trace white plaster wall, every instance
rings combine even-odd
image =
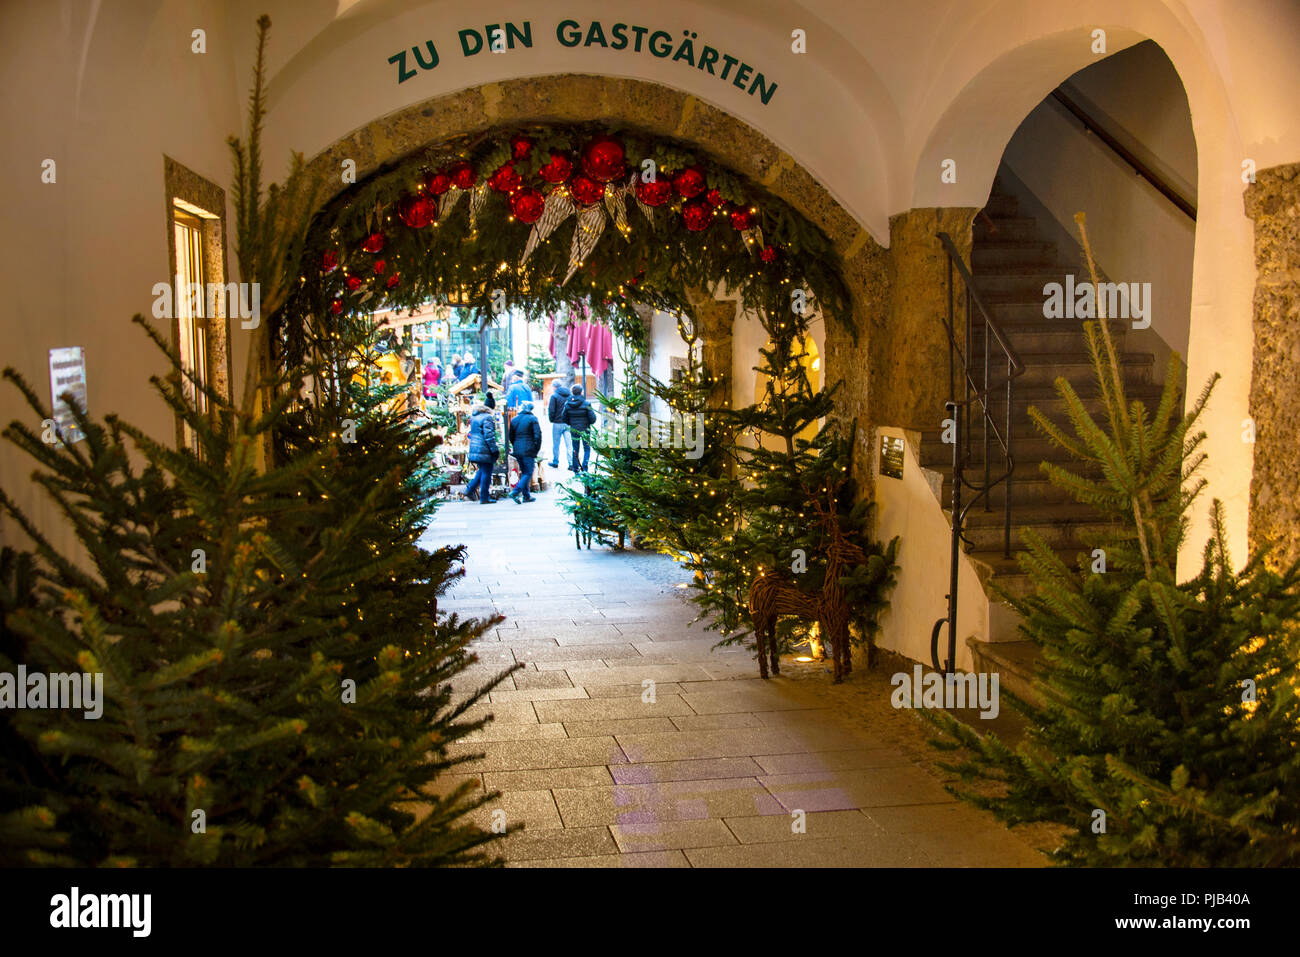
[[[687,345],[678,333],[676,317],[662,312],[655,312],[652,318],[650,334],[649,373],[652,378],[665,383],[670,382],[672,373],[671,364],[672,357],[683,358],[687,356]],[[668,418],[669,412],[664,402],[656,397],[651,400],[651,415],[658,419]]]
[[[894,428],[880,428],[873,443],[873,471],[875,475],[876,535],[882,543],[901,535],[898,582],[891,594],[891,608],[882,618],[878,645],[930,665],[930,633],[937,619],[946,617],[950,575],[950,549],[951,527],[923,473],[917,455],[917,434]],[[959,669],[974,670],[966,639],[972,635],[988,640],[988,600],[967,555],[960,555],[956,664]],[[879,474],[879,448],[881,435],[905,436],[903,479],[894,479]],[[947,655],[947,630],[944,626],[938,650],[941,660]]]
[[[1089,239],[1100,269],[1114,282],[1151,283],[1150,326],[1173,350],[1186,357],[1190,323],[1195,224],[1093,136],[1086,135],[1055,101],[1048,101],[1031,112],[1008,145],[1004,159],[1018,178],[1029,188],[1076,243],[1080,240],[1073,214],[1081,210],[1086,213]]]
[[[135,312],[150,316],[155,282],[170,282],[163,153],[229,191],[230,161],[224,137],[238,129],[240,107],[233,71],[232,37],[224,30],[225,11],[218,2],[154,3],[0,3],[0,111],[6,131],[0,143],[0,217],[0,281],[7,293],[0,322],[2,363],[19,369],[43,400],[49,403],[48,349],[66,346],[85,347],[88,407],[96,418],[113,411],[166,442],[174,441],[174,420],[147,380],[166,371],[165,359],[129,320]],[[29,478],[35,464],[6,442],[0,442],[0,486],[45,529],[57,548],[72,549],[75,537]],[[0,383],[0,424],[17,419],[39,432],[39,424],[13,387]],[[207,53],[191,53],[191,30],[207,28]],[[41,183],[41,164],[46,157],[57,161],[55,184]],[[236,383],[241,383],[243,338],[235,321]],[[0,521],[0,540],[19,542],[17,527]],[[231,281],[238,277],[231,240],[226,255]]]

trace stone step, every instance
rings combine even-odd
[[[994,191],[990,196],[988,202],[983,210],[984,214],[990,218],[995,220],[999,218],[1016,217],[1019,213],[1019,204],[1017,199],[1009,194]]]
[[[1087,357],[1087,336],[1082,322],[1059,319],[1044,319],[1039,310],[1031,317],[1004,318],[1000,313],[994,316],[1016,350],[1022,357],[1042,353],[1071,353]],[[1115,347],[1122,354],[1125,350],[1125,337],[1130,324],[1122,320],[1109,320],[1108,324]],[[973,345],[972,352],[977,358],[983,357],[984,326],[978,325],[972,335]],[[1000,351],[995,340],[989,354],[996,355]]]
[[[1026,370],[1015,381],[1015,389],[1045,385],[1051,386],[1058,378],[1063,377],[1072,384],[1088,380],[1094,373],[1091,361],[1086,352],[1034,353],[1020,353]],[[1154,359],[1153,354],[1133,352],[1119,355],[1118,360],[1126,387],[1151,384]]]
[[[1017,241],[1042,241],[1037,221],[1031,217],[1017,217],[990,216],[991,223],[980,217],[976,218],[973,229],[973,238],[976,245],[990,240],[998,242]]]
[[[1017,265],[1037,265],[1045,268],[1053,266],[1057,263],[1057,250],[1055,244],[1043,241],[1003,241],[991,240],[977,245],[973,248],[971,257],[973,269],[977,274],[983,270],[991,267]]]
[[[1030,516],[1041,505],[1074,504],[1075,500],[1069,491],[1051,483],[1038,468],[1038,463],[1019,463],[1012,475],[1011,488],[1013,523],[1019,515]],[[981,509],[986,504],[995,511],[1002,508],[1007,492],[1007,486],[1005,482],[997,484],[976,508]],[[944,477],[941,502],[945,505],[950,505],[952,489],[950,466],[943,470]],[[967,480],[979,483],[983,481],[983,469],[968,469],[965,473]],[[963,503],[969,503],[976,493],[969,490],[963,490]],[[991,470],[991,477],[996,478],[1001,471],[1000,466]],[[1075,463],[1059,463],[1071,468]],[[1085,470],[1074,467],[1072,471],[1081,472]]]
[[[1031,530],[1041,536],[1050,547],[1062,549],[1081,548],[1086,536],[1103,532],[1110,527],[1108,523],[1101,521],[1091,506],[1070,502],[1054,504],[1043,504],[1028,512],[1012,513],[1011,541],[1013,550],[1020,548],[1021,534]],[[976,508],[967,514],[964,534],[974,551],[1001,551],[1004,539],[1004,515],[996,508],[991,513]]]
[[[996,673],[999,677],[999,687],[1005,689],[1023,700],[1040,707],[1044,705],[1043,695],[1033,684],[1041,667],[1042,653],[1036,644],[1027,640],[1015,641],[983,642],[970,635],[967,641],[976,673]]]
[[[1050,461],[1079,470],[1084,466],[1066,451],[1060,448],[1049,438],[1041,434],[1032,422],[1027,422],[1022,429],[1013,426],[1011,448],[1016,464],[1016,475],[1039,474],[1038,462]],[[952,447],[940,441],[940,432],[923,433],[920,449],[920,464],[925,467],[946,474],[951,471]],[[980,433],[976,433],[976,446],[982,448]]]

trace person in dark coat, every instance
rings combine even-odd
[[[469,484],[466,495],[468,499],[472,499],[477,487],[480,497],[480,504],[489,504],[493,501],[490,496],[491,474],[499,453],[499,448],[495,417],[487,407],[481,404],[474,404],[469,427],[469,441],[468,460],[478,466],[478,470]]]
[[[485,393],[484,404],[489,410],[494,410],[496,406],[496,401],[491,391],[487,390]]]
[[[585,433],[596,423],[596,415],[589,402],[586,400],[583,387],[578,384],[571,388],[571,393],[565,404],[563,415],[572,436],[573,447],[570,470],[574,472],[584,472],[588,471],[591,448]],[[580,462],[579,456],[580,446],[582,453]]]
[[[541,431],[539,421],[533,413],[533,406],[531,402],[525,402],[520,405],[520,411],[512,418],[508,430],[510,443],[520,468],[520,477],[509,497],[517,504],[524,502],[530,502],[534,500],[528,492],[537,456],[541,448]]]
[[[565,458],[567,463],[572,457],[572,446],[567,423],[564,419],[564,408],[571,391],[557,378],[553,383],[553,391],[549,399],[547,410],[548,419],[551,425],[552,460],[549,467],[558,468],[561,443],[566,447]]]

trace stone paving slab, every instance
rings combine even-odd
[[[657,695],[654,703],[644,702],[641,697],[612,697],[565,701],[538,701],[533,706],[542,721],[569,721],[655,717],[677,715],[688,715],[694,713],[681,696],[673,694]]]
[[[544,702],[559,699],[586,699],[585,689],[570,686],[568,687],[529,688],[519,690],[495,690],[489,693],[489,701],[494,704],[516,703],[525,701],[530,702]]]
[[[534,790],[544,788],[612,787],[614,783],[610,767],[601,764],[595,765],[508,771],[490,771],[480,775],[486,790]],[[617,769],[623,765],[614,765]]]
[[[551,790],[511,790],[503,793],[497,798],[471,812],[469,818],[481,827],[490,830],[494,822],[494,814],[499,811],[504,813],[504,821],[507,826],[522,824],[530,831],[562,828],[562,823]]]
[[[620,735],[618,741],[630,761],[641,763],[676,759],[745,756],[803,751],[803,747],[782,731],[759,728],[755,729],[730,729],[707,731],[681,731],[669,734],[638,734]]]
[[[513,862],[507,862],[506,867],[620,868],[625,867],[650,868],[683,868],[692,866],[681,850],[626,853],[587,857],[566,858]]]
[[[675,781],[685,781],[715,778],[720,779],[761,775],[763,771],[754,758],[742,757],[685,760],[642,763],[629,763],[609,768],[614,781],[620,785]]]
[[[763,776],[758,779],[788,810],[801,809],[807,811],[853,809],[873,807],[951,803],[955,801],[933,778],[909,765],[903,766],[824,772],[810,772]]]
[[[509,834],[494,850],[508,861],[546,861],[557,858],[572,858],[617,855],[620,850],[607,826],[589,827],[567,827],[535,831],[529,828]]]
[[[473,814],[485,826],[496,810],[523,827],[489,848],[513,867],[654,867],[1033,866],[1045,863],[1029,846],[987,814],[955,801],[935,778],[886,741],[827,706],[816,681],[760,680],[753,652],[741,646],[715,647],[721,635],[706,629],[675,584],[689,575],[646,553],[574,548],[567,522],[549,490],[528,510],[453,502],[442,505],[422,545],[465,544],[467,574],[439,604],[440,612],[479,618],[506,615],[471,647],[480,657],[472,672],[455,677],[453,697],[458,701],[514,663],[523,664],[466,717],[496,716],[483,731],[449,747],[451,756],[474,756],[426,790],[443,795],[462,783],[502,794]],[[655,702],[643,702],[646,680],[654,682]]]
[[[636,785],[620,785],[614,788],[555,789],[554,798],[566,827],[603,824],[638,825],[669,821],[718,819],[731,816],[764,815],[780,815],[784,821],[789,816],[775,798],[752,778],[709,779]]]
[[[617,844],[623,853],[677,849],[708,847],[738,843],[736,839],[721,819],[619,824],[611,825],[610,829]]]
[[[448,754],[454,756],[486,752],[484,757],[468,762],[459,769],[462,773],[572,767],[591,765],[613,765],[626,763],[627,759],[612,737],[597,737],[527,742],[509,741],[495,742],[493,747],[487,748],[457,743],[448,746]]]
[[[675,731],[676,727],[668,717],[642,717],[638,718],[608,719],[604,720],[567,720],[563,722],[563,727],[569,737],[580,737],[600,735],[613,735],[633,733],[647,733]]]

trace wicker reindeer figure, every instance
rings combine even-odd
[[[751,584],[748,599],[748,607],[756,638],[761,678],[769,678],[769,661],[772,675],[780,674],[775,626],[779,617],[791,616],[818,621],[823,639],[832,651],[834,682],[838,684],[851,669],[848,622],[851,613],[839,579],[850,569],[866,560],[864,551],[846,537],[838,521],[837,500],[842,480],[827,487],[825,505],[817,495],[810,496],[810,506],[817,514],[817,522],[823,532],[828,562],[821,591],[801,589],[789,574],[777,571],[762,572]]]

